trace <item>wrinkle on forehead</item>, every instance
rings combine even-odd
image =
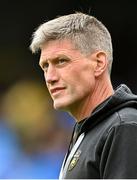
[[[78,50],[75,46],[73,42],[71,40],[67,39],[62,39],[64,40],[52,40],[48,42],[47,42],[44,44],[43,45],[41,48],[41,51],[43,51],[43,49],[47,49],[48,51],[48,48],[55,48],[56,46],[57,51],[59,47],[60,48],[64,49],[62,48],[66,49],[67,48],[69,50]]]
[[[55,59],[60,57],[65,56],[69,58],[73,58],[74,54],[76,58],[77,56],[78,58],[81,54],[82,55],[80,51],[77,49],[76,48],[73,43],[69,40],[63,39],[65,40],[58,40],[50,41],[47,43],[45,43],[41,49],[40,63],[41,61],[45,61]]]

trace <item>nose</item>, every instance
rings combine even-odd
[[[58,81],[58,76],[57,71],[55,67],[51,65],[50,64],[47,70],[48,71],[44,73],[45,80],[47,84],[53,84]]]

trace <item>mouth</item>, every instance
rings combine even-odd
[[[50,93],[53,95],[56,94],[65,89],[64,87],[58,87],[56,88],[50,89]]]

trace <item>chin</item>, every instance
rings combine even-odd
[[[69,104],[64,102],[54,102],[54,109],[59,110],[63,110],[67,111],[68,109]]]

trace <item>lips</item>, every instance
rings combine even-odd
[[[57,88],[50,89],[51,94],[53,94],[58,92],[66,88],[62,87],[55,87]]]

